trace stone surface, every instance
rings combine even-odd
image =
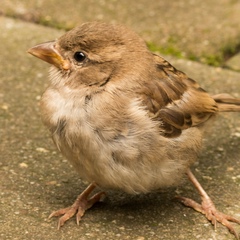
[[[0,114],[0,148],[1,152],[0,171],[0,240],[47,239],[55,240],[66,239],[166,239],[170,240],[181,239],[188,240],[197,239],[214,240],[230,240],[234,238],[223,226],[218,225],[216,233],[208,221],[201,215],[173,200],[174,195],[180,194],[199,200],[199,196],[188,181],[177,189],[167,189],[162,192],[136,196],[132,196],[119,192],[108,192],[108,197],[86,213],[86,214],[78,227],[73,219],[69,220],[59,232],[56,228],[58,219],[48,220],[48,216],[53,210],[70,205],[86,185],[80,179],[64,158],[57,152],[40,120],[38,105],[41,94],[47,85],[48,65],[25,53],[28,48],[38,43],[56,38],[64,32],[59,30],[4,17],[0,17]],[[218,117],[207,137],[205,150],[193,168],[196,175],[207,191],[212,197],[219,209],[240,218],[239,188],[240,184],[240,157],[240,113],[228,113]],[[202,86],[212,93],[228,92],[240,98],[240,73],[222,69],[210,67],[189,61],[176,59],[168,56],[167,59],[176,66],[181,69],[200,82]],[[240,226],[236,228],[240,233]]]

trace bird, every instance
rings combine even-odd
[[[49,74],[50,84],[43,94],[40,103],[42,121],[49,130],[54,143],[59,150],[68,160],[78,173],[81,179],[89,182],[89,186],[79,195],[73,205],[53,212],[49,217],[60,217],[58,223],[58,229],[63,226],[66,221],[76,215],[76,220],[78,225],[85,212],[103,197],[108,189],[120,190],[129,194],[142,194],[177,185],[187,176],[199,193],[201,198],[201,204],[189,198],[178,196],[179,201],[201,213],[215,226],[218,221],[226,227],[238,239],[240,238],[232,223],[240,224],[238,219],[218,211],[211,199],[194,175],[190,168],[197,159],[202,147],[202,140],[207,127],[219,112],[240,112],[240,99],[225,93],[211,95],[201,87],[198,83],[183,72],[178,70],[162,57],[150,51],[145,42],[139,35],[129,28],[120,24],[114,24],[102,22],[87,22],[77,26],[57,39],[39,44],[29,49],[28,53],[52,65]],[[101,188],[99,192],[92,194],[96,187]]]

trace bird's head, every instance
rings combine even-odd
[[[55,41],[46,42],[33,47],[28,50],[29,53],[55,66],[64,78],[64,75],[69,83],[74,79],[74,83],[83,84],[90,86],[95,85],[103,85],[109,81],[113,76],[116,77],[121,74],[121,76],[127,75],[131,75],[133,72],[141,74],[141,70],[149,67],[147,63],[152,56],[148,50],[144,41],[135,33],[129,29],[123,26],[96,22],[90,22],[79,26],[66,33]]]

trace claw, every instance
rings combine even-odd
[[[64,223],[76,214],[76,222],[78,226],[79,224],[79,223],[86,210],[92,207],[95,203],[99,201],[104,194],[105,196],[105,192],[101,192],[97,193],[88,199],[89,196],[95,187],[95,185],[94,184],[90,184],[77,198],[75,201],[72,206],[55,211],[49,215],[49,218],[56,217],[63,215],[59,220],[58,223],[58,227],[57,225],[58,231],[64,224]]]
[[[237,240],[239,240],[239,236],[235,229],[234,228],[231,223],[232,222],[239,224],[240,224],[240,220],[237,219],[231,216],[225,214],[217,210],[214,204],[210,198],[197,180],[193,174],[189,169],[187,173],[187,174],[190,180],[199,192],[202,199],[202,203],[200,204],[191,199],[183,197],[175,197],[182,202],[185,206],[190,207],[199,212],[200,212],[205,215],[207,219],[211,222],[214,227],[215,231],[216,230],[217,224],[218,222],[227,227],[228,230],[235,236]]]

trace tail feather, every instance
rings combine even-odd
[[[240,112],[240,98],[235,98],[228,94],[224,93],[220,94],[214,95],[212,97],[215,101],[217,103],[218,109],[221,112]]]

